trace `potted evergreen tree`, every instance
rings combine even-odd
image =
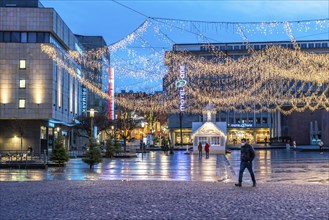
[[[69,160],[69,156],[68,156],[66,151],[64,147],[64,137],[61,135],[59,135],[55,142],[54,148],[51,155],[50,160],[60,165],[63,164]]]
[[[114,157],[114,153],[118,153],[120,150],[120,145],[119,140],[118,142],[115,138],[114,142],[112,139],[107,139],[106,144],[106,152],[105,156],[108,158],[110,158]]]
[[[89,141],[89,149],[85,155],[85,158],[84,156],[83,161],[89,165],[91,170],[92,168],[93,170],[94,165],[102,162],[102,157],[101,150],[96,147],[92,138]]]

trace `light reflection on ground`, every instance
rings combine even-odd
[[[81,158],[70,159],[65,168],[61,167],[52,167],[47,170],[4,169],[0,169],[0,181],[29,181],[52,180],[159,180],[192,181],[212,181],[233,182],[237,181],[237,175],[239,171],[239,163],[240,151],[234,151],[230,154],[226,155],[227,159],[223,156],[211,155],[209,159],[203,158],[199,160],[198,155],[186,155],[183,151],[179,151],[172,155],[165,155],[161,152],[155,152],[145,153],[142,158],[140,153],[137,158],[121,159],[104,159],[103,163],[96,165],[93,171],[90,171],[88,165],[82,162]],[[303,152],[280,149],[275,150],[257,150],[254,165],[255,174],[258,182],[282,182],[305,183],[316,183],[329,184],[329,152],[321,155],[317,152]],[[250,182],[250,178],[249,174],[246,170],[244,176],[244,181]]]
[[[256,151],[256,158],[253,164],[256,177],[260,182],[279,182],[302,183],[318,183],[329,184],[329,153],[319,154],[319,152],[305,152],[282,149],[272,150],[262,150]],[[239,170],[239,163],[240,151],[232,151],[231,155],[226,155],[237,177]],[[244,181],[251,182],[250,176],[247,170],[244,174]]]

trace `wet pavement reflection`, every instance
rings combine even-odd
[[[271,150],[262,150],[256,151],[256,157],[253,166],[256,178],[259,182],[279,182],[302,183],[320,183],[329,184],[329,153],[320,154],[319,152],[315,151],[306,152],[282,149],[273,149]],[[232,151],[231,155],[227,155],[230,164],[233,169],[236,176],[238,176],[240,161],[240,151]],[[251,182],[250,176],[247,170],[244,173],[244,181]]]
[[[81,158],[75,158],[70,160],[65,167],[51,167],[46,170],[20,169],[0,169],[0,181],[29,181],[52,180],[164,180],[187,181],[215,181],[232,182],[237,180],[237,175],[239,171],[239,162],[240,152],[235,150],[225,156],[221,155],[210,155],[210,159],[200,158],[193,154],[187,155],[182,151],[178,151],[171,155],[166,155],[161,152],[156,152],[144,153],[143,158],[141,154],[137,154],[137,158],[120,158],[110,159],[104,158],[102,163],[95,166],[94,170],[90,171],[88,165],[82,162]],[[304,182],[329,184],[329,152],[321,155],[317,152],[301,152],[282,149],[273,150],[257,150],[254,165],[255,174],[258,182],[291,182],[306,183]],[[249,173],[245,170],[244,181],[250,181]]]

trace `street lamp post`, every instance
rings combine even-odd
[[[21,134],[20,139],[21,145],[20,146],[21,150],[20,154],[21,160],[22,162],[22,158],[23,154],[22,151],[23,139]]]
[[[112,124],[111,129],[111,139],[114,139],[114,126]]]
[[[141,134],[141,146],[142,154],[142,158],[143,160],[144,148],[144,144],[143,140],[144,136],[143,137],[144,131],[144,122],[142,122],[141,125],[142,129]]]
[[[98,112],[93,109],[90,109],[88,112],[90,113],[91,123],[91,140],[93,145],[95,141],[94,138],[94,133],[93,135],[94,131],[94,120],[95,112]]]
[[[21,158],[22,161],[22,154],[23,156],[22,152],[23,138],[21,133],[20,138],[20,154],[19,154]],[[17,139],[18,138],[15,134],[14,138]],[[16,157],[17,159],[17,154]]]

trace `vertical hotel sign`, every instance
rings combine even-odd
[[[82,86],[82,112],[86,112],[87,110],[87,105],[88,89],[84,86]]]
[[[176,86],[179,90],[179,108],[181,112],[185,110],[186,108],[186,91],[185,87],[187,83],[186,78],[186,67],[185,65],[181,65],[180,68],[179,78],[176,82]]]

